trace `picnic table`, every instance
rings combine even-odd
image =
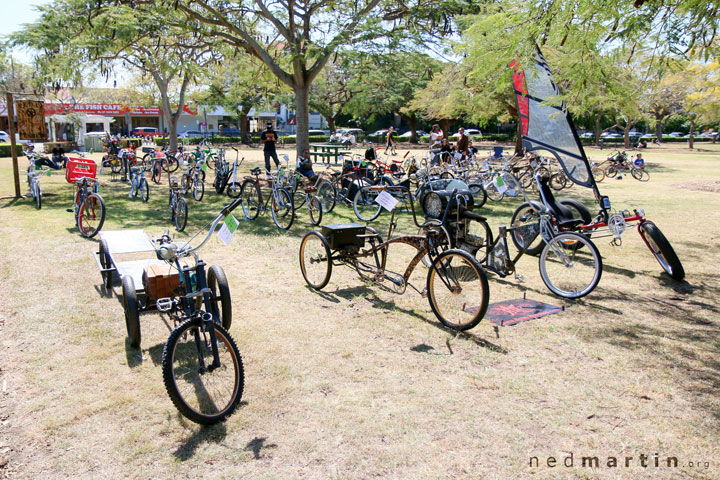
[[[345,150],[348,146],[339,144],[311,144],[310,146],[312,150],[310,153],[312,159],[314,163],[318,161],[321,163],[325,163],[330,164],[332,158],[337,166],[338,155],[350,155],[352,152]]]

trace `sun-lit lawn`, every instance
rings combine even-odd
[[[161,369],[162,348],[172,325],[155,313],[142,315],[142,351],[128,347],[118,281],[110,293],[104,289],[92,255],[98,242],[80,237],[70,212],[73,190],[60,173],[42,179],[45,200],[39,212],[29,200],[0,200],[0,477],[35,478],[405,478],[719,478],[720,464],[718,453],[720,365],[720,193],[688,188],[720,180],[720,145],[699,145],[701,152],[668,146],[644,152],[651,181],[605,179],[599,186],[618,209],[641,207],[671,241],[688,275],[680,284],[664,274],[634,229],[625,233],[621,248],[597,241],[605,265],[599,288],[582,300],[568,301],[552,296],[539,278],[537,257],[525,256],[517,266],[522,279],[489,275],[491,303],[524,296],[568,308],[560,314],[497,329],[486,320],[464,335],[441,328],[426,300],[409,289],[402,297],[361,281],[353,272],[338,266],[321,294],[306,288],[297,261],[301,237],[311,229],[306,208],[288,233],[277,231],[269,214],[242,224],[230,247],[213,238],[200,255],[208,263],[224,266],[233,296],[233,334],[245,362],[245,390],[241,407],[227,422],[205,429],[180,417],[163,388]],[[103,230],[142,228],[155,236],[171,226],[166,219],[168,188],[152,184],[149,204],[127,197],[129,186],[103,175],[107,218]],[[208,222],[228,199],[208,189],[202,203],[188,198],[190,214],[187,230],[176,238],[188,238]],[[493,227],[508,223],[519,198],[481,208]],[[11,161],[0,158],[0,195],[12,194]],[[351,209],[339,206],[322,224],[356,221]],[[405,269],[410,251],[391,250],[390,269]],[[243,172],[262,163],[260,150],[244,150]],[[575,186],[565,193],[593,206],[588,190]],[[660,457],[662,467],[640,467],[640,454]],[[581,456],[599,456],[601,468],[581,467]],[[390,216],[385,212],[372,225],[386,233]],[[427,270],[420,264],[412,278],[422,288]],[[406,214],[400,221],[400,233],[415,233]],[[609,151],[589,150],[590,157],[600,162]],[[609,456],[621,459],[618,469],[604,466]],[[667,456],[678,457],[678,468],[663,466]],[[559,465],[571,452],[575,460],[572,468]],[[559,459],[554,469],[546,465],[548,456]],[[540,457],[540,467],[530,467],[530,457]],[[625,456],[635,458],[625,467]]]

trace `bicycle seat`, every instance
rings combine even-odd
[[[571,229],[584,224],[584,220],[574,218],[572,211],[567,207],[556,200],[549,185],[549,177],[544,176],[540,178],[540,194],[544,204],[550,211],[556,219],[558,225],[566,228]]]
[[[331,176],[336,177],[340,176],[341,175],[343,174],[340,172],[331,172]]]
[[[250,173],[253,175],[259,175],[261,173],[261,169],[260,167],[256,167],[256,168],[250,170]]]

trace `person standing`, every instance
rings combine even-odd
[[[273,130],[271,122],[266,122],[266,129],[260,136],[261,141],[264,145],[263,149],[266,169],[269,174],[270,171],[270,158],[273,158],[276,168],[279,168],[279,161],[276,150],[277,135]]]
[[[396,155],[394,138],[394,127],[390,126],[388,130],[387,136],[386,139],[386,148],[384,154],[387,155],[388,148],[389,150],[390,148],[392,155]]]
[[[434,124],[432,128],[430,135],[430,140],[429,149],[439,148],[441,143],[444,136],[443,132],[440,128],[438,124]]]
[[[461,154],[464,158],[469,155],[468,151],[469,143],[469,138],[465,135],[465,131],[463,127],[460,127],[458,131],[459,135],[460,135],[458,140],[456,144],[456,152]]]

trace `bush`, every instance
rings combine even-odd
[[[7,143],[8,144],[0,144],[0,157],[11,157],[11,144]],[[23,156],[23,150],[21,145],[20,144],[16,144],[16,153],[18,157]]]
[[[143,139],[141,138],[131,138],[129,139],[121,139],[120,142],[120,147],[123,148],[129,148],[131,144],[137,148],[139,148],[142,144]]]

